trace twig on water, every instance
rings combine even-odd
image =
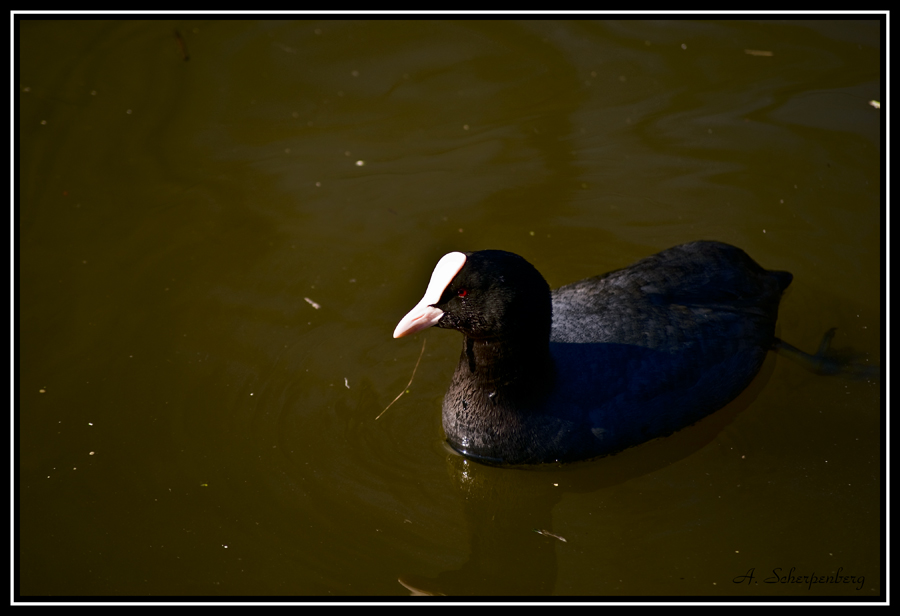
[[[423,335],[423,343],[421,351],[418,359],[416,363],[409,382],[403,389],[395,398],[375,419],[376,420],[380,418],[408,389],[411,385],[413,381],[415,374],[424,352],[425,345],[426,339]]]
[[[179,31],[174,29],[174,34],[179,50],[184,61],[188,61],[190,59],[187,48],[186,44]]]

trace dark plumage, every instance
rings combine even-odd
[[[538,270],[514,253],[491,250],[446,255],[437,265],[424,299],[396,326],[395,338],[432,326],[459,330],[464,336],[463,352],[443,404],[443,425],[450,445],[465,455],[493,463],[520,464],[577,460],[613,453],[685,427],[728,403],[750,384],[772,345],[780,295],[793,279],[790,273],[764,270],[742,250],[723,243],[703,241],[677,246],[639,261],[629,267],[567,285],[552,292]]]

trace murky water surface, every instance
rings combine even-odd
[[[878,22],[524,21],[21,21],[18,42],[19,321],[18,414],[19,591],[24,595],[403,596],[414,590],[451,595],[715,596],[855,596],[880,594],[881,383],[816,376],[781,358],[770,357],[758,379],[736,403],[683,432],[600,461],[533,471],[488,468],[464,461],[443,445],[439,407],[459,352],[459,334],[440,330],[393,341],[392,328],[422,294],[436,259],[450,250],[506,249],[526,256],[554,287],[607,271],[683,241],[712,238],[741,246],[765,267],[792,271],[795,279],[782,304],[779,336],[812,352],[828,327],[838,327],[834,344],[881,364],[881,113],[868,102],[882,99],[880,30]],[[409,392],[375,421],[410,379],[425,337],[428,343]],[[794,583],[789,576],[840,576],[839,582]]]

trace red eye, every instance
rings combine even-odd
[[[464,298],[468,295],[468,291],[464,288],[460,288],[457,292],[458,297]]]

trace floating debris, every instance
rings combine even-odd
[[[313,308],[318,310],[321,306],[317,303],[311,299],[307,297],[304,297],[304,300],[310,304]]]
[[[190,60],[186,45],[184,40],[177,29],[174,32],[175,39],[182,57],[184,61]]]
[[[766,57],[771,57],[775,54],[772,51],[745,49],[744,52],[749,55],[755,56]]]
[[[870,100],[868,104],[876,109],[880,109],[880,101],[874,100]]]
[[[375,419],[376,420],[380,418],[403,394],[407,392],[412,383],[418,366],[424,353],[426,339],[423,335],[423,343],[421,351],[418,359],[416,363],[409,382],[403,389],[395,398]]]
[[[545,530],[533,529],[536,533],[553,538],[554,538],[563,542],[567,542],[565,538]]]

